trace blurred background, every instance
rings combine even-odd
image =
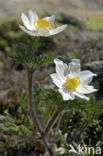
[[[67,63],[73,58],[81,59],[82,69],[88,69],[92,71],[98,75],[93,80],[93,84],[98,90],[98,92],[92,95],[96,102],[100,101],[103,107],[103,0],[8,0],[0,0],[0,133],[0,154],[4,156],[11,156],[15,154],[22,156],[25,150],[25,156],[33,152],[32,147],[27,141],[23,146],[23,150],[17,146],[17,139],[15,136],[19,137],[24,135],[28,136],[29,132],[31,132],[31,127],[29,122],[27,118],[25,119],[26,114],[29,113],[25,110],[28,109],[24,106],[27,101],[25,92],[27,88],[27,82],[26,73],[24,67],[20,64],[16,64],[9,56],[13,56],[15,52],[15,45],[22,43],[29,45],[32,41],[31,42],[31,37],[26,34],[19,29],[19,24],[22,24],[20,17],[21,13],[25,12],[29,9],[37,10],[39,17],[43,17],[54,14],[56,15],[56,27],[64,24],[68,24],[68,28],[60,34],[47,38],[41,38],[41,43],[38,51],[37,56],[42,53],[47,54],[53,54]],[[95,145],[98,141],[103,142],[103,115],[99,115],[98,120],[97,119],[92,122],[84,132],[82,135],[88,143],[90,138],[93,142]],[[55,88],[50,78],[50,74],[54,71],[54,63],[50,63],[36,70],[34,74],[33,79],[40,83],[43,87],[48,88]],[[81,123],[81,119],[83,114],[80,112],[75,112],[70,116],[71,122],[66,120],[64,125],[64,120],[62,121],[64,126],[65,127],[61,126],[63,133],[68,132],[68,142],[74,139],[75,142],[75,133],[78,129]],[[77,134],[77,139],[76,141],[81,140],[81,136]],[[37,93],[41,90],[37,90]]]
[[[51,0],[43,0],[45,1],[39,0],[11,0],[9,1],[5,0],[1,0],[0,3],[0,17],[2,18],[6,17],[10,17],[19,16],[22,11],[25,11],[29,9],[34,9],[40,12],[40,13],[44,12],[57,13],[61,13],[61,12],[73,14],[74,12],[74,16],[76,16],[79,18],[83,18],[83,19],[94,13],[100,13],[102,14],[103,5],[103,1],[101,0]],[[77,16],[81,16],[79,17]]]

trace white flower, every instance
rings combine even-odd
[[[75,98],[75,96],[77,96],[83,99],[88,100],[90,99],[86,96],[83,94],[88,94],[97,91],[97,89],[94,89],[94,87],[88,84],[92,81],[94,75],[95,76],[97,75],[93,73],[92,72],[87,70],[83,71],[81,71],[80,60],[78,59],[72,59],[71,63],[68,65],[64,63],[60,60],[59,59],[55,59],[54,62],[56,66],[56,73],[51,74],[51,78],[52,78],[54,84],[59,88],[59,92],[60,92],[63,98],[63,100],[74,100]]]
[[[64,30],[67,26],[68,25],[65,25],[55,28],[54,24],[55,18],[55,17],[53,14],[51,17],[47,17],[40,19],[39,18],[35,11],[29,10],[27,13],[27,14],[22,13],[21,16],[22,21],[24,25],[24,26],[19,25],[19,26],[23,31],[32,36],[43,36],[47,37],[51,35],[54,35]]]
[[[66,152],[65,148],[61,147],[60,148],[56,148],[56,154],[61,155],[62,155]]]

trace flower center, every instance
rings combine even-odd
[[[34,22],[34,25],[37,23],[38,26],[43,29],[47,29],[51,30],[52,28],[49,22],[45,20],[41,19],[37,20],[39,21]]]
[[[78,77],[70,78],[69,76],[66,80],[65,84],[68,88],[73,89],[77,88],[80,84],[80,78]]]

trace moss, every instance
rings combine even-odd
[[[103,30],[103,16],[98,14],[99,15],[94,15],[89,18],[85,23],[86,28],[94,31],[98,31]]]
[[[77,58],[75,59],[80,59],[81,57],[81,52],[79,50],[75,50],[75,51],[67,53],[67,57],[70,59]]]

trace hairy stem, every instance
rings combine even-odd
[[[48,123],[45,129],[45,135],[48,135],[49,132],[51,128],[52,128],[56,121],[58,117],[64,109],[64,107],[58,107],[60,108],[56,108],[58,109],[56,110],[51,118]]]
[[[37,50],[39,45],[39,41],[40,37],[36,37],[35,40],[35,41],[32,46],[32,51],[33,57],[35,54],[36,49]]]
[[[41,124],[37,114],[36,111],[36,109],[34,105],[33,105],[32,90],[32,80],[33,72],[29,70],[28,71],[28,89],[29,103],[30,111],[33,123],[33,127],[35,132],[35,126],[36,126],[41,135],[42,139],[42,140],[44,143],[45,147],[49,154],[49,156],[54,156],[53,152],[52,151],[49,146],[48,138],[47,138],[45,134],[44,136],[44,131]]]
[[[33,73],[32,72],[28,70],[28,90],[29,104],[30,113],[32,120],[33,127],[34,133],[35,135],[36,131],[36,125],[35,127],[36,123],[35,125],[34,112],[34,108],[32,102],[32,75]]]

